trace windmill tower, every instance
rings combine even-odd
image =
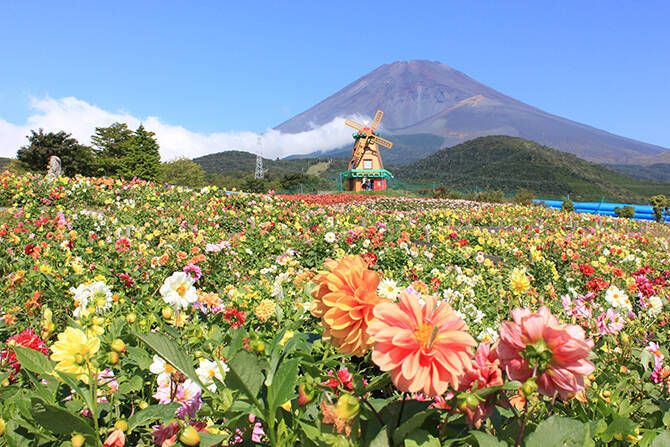
[[[375,131],[381,121],[383,113],[380,109],[376,114],[373,122],[369,127],[348,119],[344,123],[358,131],[352,135],[356,142],[352,150],[352,155],[348,166],[348,170],[340,173],[342,184],[346,190],[352,191],[371,190],[385,190],[387,179],[392,178],[391,173],[384,169],[380,151],[378,145],[390,148],[394,144],[376,135]]]
[[[262,157],[262,137],[258,135],[257,142],[257,151],[256,164],[254,176],[255,179],[263,179],[264,175]]]

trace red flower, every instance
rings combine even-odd
[[[237,328],[241,326],[245,323],[246,319],[246,313],[239,311],[235,307],[231,308],[226,308],[223,313],[224,318],[230,323],[232,328]]]
[[[130,249],[130,242],[129,240],[125,238],[121,238],[116,242],[115,247],[118,252],[121,253]]]
[[[20,370],[21,366],[12,347],[17,346],[32,349],[47,355],[48,349],[44,342],[31,329],[27,329],[22,332],[9,338],[6,343],[8,348],[0,353],[0,358],[10,366],[14,370],[10,375],[10,379],[11,381]]]

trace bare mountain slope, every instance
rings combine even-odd
[[[289,133],[297,133],[329,122],[336,117],[351,117],[355,115],[373,116],[378,108],[385,112],[380,130],[392,139],[392,135],[432,134],[443,137],[445,147],[471,139],[488,135],[505,135],[521,137],[574,154],[591,161],[615,163],[643,163],[666,149],[629,139],[553,115],[509,97],[441,63],[425,61],[410,61],[383,65],[306,111],[279,125],[276,129]]]

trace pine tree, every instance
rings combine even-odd
[[[134,133],[128,144],[126,155],[120,161],[120,168],[119,173],[126,178],[131,178],[135,177],[146,180],[156,180],[160,171],[160,162],[159,145],[154,137],[155,133],[146,130],[141,123],[138,128]]]
[[[132,141],[134,134],[132,130],[128,128],[126,123],[119,123],[117,122],[108,127],[96,127],[95,134],[91,137],[91,141],[95,149],[95,165],[94,170],[96,175],[115,176],[119,175],[121,168],[121,160],[127,155],[129,148],[129,143]]]

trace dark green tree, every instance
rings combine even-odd
[[[108,127],[97,127],[94,134],[91,138],[95,153],[95,163],[94,170],[96,175],[117,176],[121,168],[121,161],[128,153],[130,144],[133,138],[133,131],[129,129],[126,123],[120,123],[116,122]]]
[[[200,165],[187,158],[182,158],[167,162],[161,164],[159,179],[161,183],[168,183],[172,185],[176,185],[194,187],[199,187],[205,185],[205,173]]]
[[[648,200],[653,209],[653,215],[656,222],[664,222],[664,214],[670,210],[670,201],[664,194],[661,194],[653,196]]]
[[[155,133],[146,130],[141,123],[138,128],[134,133],[128,145],[128,149],[126,154],[120,161],[119,175],[128,178],[136,177],[141,179],[154,181],[157,180],[160,170],[160,162],[159,145],[154,137]]]
[[[68,133],[61,131],[56,133],[52,132],[44,133],[43,129],[39,129],[38,133],[31,129],[31,135],[27,136],[29,144],[20,148],[17,152],[17,158],[24,169],[45,173],[49,159],[49,150],[61,159],[63,172],[64,175],[71,176],[78,174],[91,176],[94,156],[91,147],[81,144]]]

